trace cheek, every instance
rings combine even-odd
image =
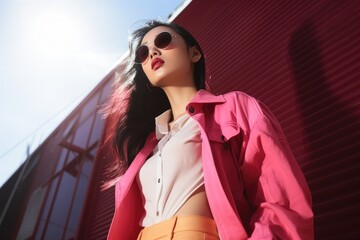
[[[175,62],[177,62],[178,70],[185,73],[186,72],[190,71],[192,68],[192,64],[191,60],[189,56],[185,54],[182,54],[184,55],[180,55],[177,59],[176,57]]]
[[[182,66],[182,67],[186,66],[191,65],[191,59],[190,54],[187,49],[188,48],[182,47],[184,48],[179,48],[175,50],[177,51],[172,51],[169,55],[171,63],[172,63],[177,66]]]

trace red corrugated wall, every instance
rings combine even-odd
[[[195,0],[175,20],[193,33],[200,43],[206,55],[208,76],[210,85],[215,92],[221,93],[233,90],[241,90],[258,98],[270,107],[281,123],[299,163],[305,174],[312,192],[315,217],[315,239],[360,239],[360,76],[360,1],[243,1]]]
[[[313,207],[315,215],[315,239],[360,239],[360,126],[360,90],[360,30],[360,1],[283,1],[195,0],[174,20],[189,30],[199,41],[206,55],[209,82],[214,92],[221,93],[233,90],[240,90],[256,97],[268,105],[278,118],[284,129],[296,157],[307,178],[313,197]],[[100,192],[98,183],[94,189],[94,202],[90,203],[88,225],[82,230],[89,239],[104,239],[112,216],[113,206],[113,190]],[[103,181],[100,173],[96,182]]]

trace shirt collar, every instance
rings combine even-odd
[[[171,109],[169,109],[161,114],[157,117],[155,118],[156,132],[156,138],[159,140],[165,135],[168,133],[169,129],[168,123],[171,117]]]
[[[169,122],[172,116],[172,114],[171,109],[170,109],[166,111],[162,113],[162,114],[155,118],[156,132],[156,138],[159,140],[165,136],[169,131]],[[187,121],[189,119],[189,115],[185,114],[179,117],[172,125],[172,130],[175,132],[179,131],[182,127]]]

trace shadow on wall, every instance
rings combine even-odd
[[[326,73],[323,67],[322,53],[316,35],[316,30],[312,22],[307,21],[294,32],[290,41],[289,50],[294,76],[296,92],[299,110],[302,116],[304,128],[306,136],[304,140],[308,153],[307,165],[303,168],[313,195],[313,206],[315,217],[315,239],[329,239],[338,236],[350,237],[359,236],[359,225],[360,207],[359,203],[360,193],[358,189],[360,185],[359,173],[360,169],[360,136],[359,132],[360,121],[354,110],[339,101],[327,84]],[[355,87],[356,83],[349,79],[354,76],[348,76],[340,81],[347,81]],[[349,43],[354,45],[351,38]],[[355,66],[346,66],[350,69]],[[351,91],[360,91],[356,88]],[[344,71],[349,69],[341,69]]]

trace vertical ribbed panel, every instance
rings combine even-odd
[[[214,92],[221,93],[233,90],[241,90],[260,99],[275,113],[283,127],[295,155],[308,181],[313,197],[313,207],[315,215],[315,239],[360,239],[360,127],[360,80],[360,34],[359,1],[282,1],[194,0],[188,6],[175,20],[189,30],[197,38],[206,54],[208,81]],[[80,238],[89,239],[105,239],[114,209],[114,198],[113,189],[101,192],[100,187],[106,162],[111,160],[98,155],[97,174],[94,179],[94,191],[89,202],[88,213],[83,219],[88,221],[80,232]]]
[[[91,209],[91,214],[89,214],[88,230],[85,230],[81,233],[83,237],[80,239],[97,240],[106,239],[107,234],[111,221],[114,211],[114,193],[113,188],[109,189],[105,191],[100,191],[100,184],[96,186],[96,194],[94,197],[94,202],[93,209]]]
[[[313,197],[313,207],[315,215],[315,239],[360,239],[360,104],[360,1],[280,1],[194,0],[175,20],[194,34],[205,52],[210,86],[214,92],[221,93],[233,90],[240,90],[256,97],[268,105],[278,118],[283,127],[295,155],[308,181]]]

